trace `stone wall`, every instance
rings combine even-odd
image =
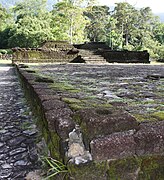
[[[106,49],[110,50],[111,49],[108,45],[107,46],[105,42],[88,42],[84,44],[76,44],[73,46],[79,49],[93,50],[102,49]]]
[[[41,47],[39,48],[13,48],[13,62],[26,63],[46,63],[63,62],[68,62],[72,61],[75,57],[77,57],[78,52],[72,45],[67,42],[63,41],[49,41],[44,43],[43,43]]]
[[[102,50],[98,50],[97,53],[102,55],[106,60],[107,62],[112,63],[116,62],[119,63],[150,63],[149,58],[149,53],[146,51],[118,51]]]
[[[43,77],[39,75],[33,70],[28,69],[25,65],[20,65],[17,69],[27,96],[31,103],[33,109],[39,120],[44,136],[49,148],[51,156],[67,164],[69,174],[69,178],[76,180],[92,180],[97,179],[101,180],[120,179],[124,180],[139,179],[145,179],[150,176],[153,179],[164,178],[162,171],[164,167],[162,162],[163,160],[164,144],[164,121],[139,124],[133,116],[123,110],[104,105],[94,107],[86,106],[86,105],[82,108],[78,108],[83,102],[75,97],[75,92],[72,96],[67,90],[72,90],[71,87],[59,87],[60,85],[47,77]],[[73,107],[74,102],[78,104],[76,107]],[[50,88],[53,84],[56,90]],[[155,172],[159,172],[157,177]],[[145,166],[146,162],[149,164]]]
[[[129,50],[121,51],[111,50],[111,48],[103,42],[91,42],[89,43],[81,44],[77,45],[73,45],[77,48],[80,49],[89,50],[95,52],[95,54],[103,56],[106,60],[107,62],[112,63],[116,62],[119,63],[150,63],[149,58],[149,53],[146,51],[127,51]]]

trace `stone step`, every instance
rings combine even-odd
[[[82,56],[82,58],[90,59],[94,59],[92,58],[97,59],[105,59],[101,56],[98,56],[95,55],[91,56]]]
[[[138,130],[131,130],[123,132],[114,133],[110,135],[98,138],[93,139],[90,143],[91,155],[92,153],[93,160],[99,161],[100,160],[104,160],[117,159],[124,158],[137,155],[138,156],[143,156],[149,154],[160,154],[164,152],[164,146],[163,148],[164,138],[164,121],[159,121],[161,122],[146,123],[148,124],[142,123],[144,124],[139,125]]]
[[[103,58],[82,58],[86,61],[105,61],[105,59]]]
[[[87,138],[85,144],[89,146],[89,142],[93,139],[97,138],[98,137],[109,135],[116,132],[121,132],[139,128],[138,127],[138,124],[135,118],[128,113],[124,111],[120,110],[116,110],[108,107],[106,110],[106,108],[98,109],[91,108],[77,111],[75,114],[75,117],[78,117],[81,121],[82,133],[83,131],[85,138],[87,135]]]
[[[106,60],[100,55],[95,54],[95,52],[90,50],[79,50],[79,56],[80,54],[82,61],[83,59],[85,63],[106,63]]]
[[[89,61],[85,61],[85,63],[90,64],[95,64],[102,63],[106,63],[106,61],[102,60],[87,60]]]

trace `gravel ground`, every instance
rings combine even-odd
[[[28,106],[25,101],[23,92],[18,81],[17,74],[16,76],[15,68],[9,65],[1,64],[0,67],[0,180],[23,180],[28,172],[35,170],[39,168],[38,153],[37,155],[36,141],[38,138],[38,133]]]

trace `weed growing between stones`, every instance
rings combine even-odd
[[[47,172],[47,177],[45,177],[45,180],[49,179],[58,175],[63,174],[63,180],[64,178],[68,173],[68,170],[66,166],[67,165],[65,165],[61,162],[50,157],[46,157],[43,159],[46,164],[48,167],[49,168]]]

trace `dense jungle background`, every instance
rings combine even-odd
[[[114,9],[112,9],[107,6],[99,6],[95,0],[65,0],[54,2],[53,8],[49,8],[47,0],[24,0],[6,1],[0,0],[0,49],[6,49],[14,47],[39,47],[41,43],[47,40],[63,40],[68,41],[73,44],[78,44],[86,42],[106,42],[112,49],[121,50],[147,50],[150,54],[151,59],[164,59],[164,23],[160,21],[159,17],[154,15],[152,11],[149,7],[145,7],[138,9],[126,2],[120,3],[116,3]]]

